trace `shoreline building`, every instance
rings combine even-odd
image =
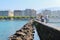
[[[52,11],[51,16],[56,18],[60,18],[60,10],[56,11]]]
[[[0,16],[8,16],[9,12],[10,11],[0,11]]]
[[[32,9],[32,16],[36,17],[36,12],[37,14],[36,10]]]
[[[14,10],[14,16],[27,16],[32,17],[36,17],[36,10],[31,9],[28,9],[24,10]]]
[[[14,10],[14,16],[23,16],[23,13],[25,13],[21,10]]]
[[[11,11],[0,11],[0,16],[14,16],[14,13]]]
[[[43,10],[41,14],[45,16],[46,15],[47,15],[51,18],[60,18],[60,10],[50,11],[52,10]]]
[[[24,12],[25,16],[36,17],[36,10],[32,9],[28,9],[24,10]]]
[[[24,10],[19,10],[9,11],[11,10],[7,11],[0,11],[0,16],[27,16],[32,17],[36,17],[36,10],[32,9],[28,9]]]
[[[47,16],[45,15],[51,16],[51,10],[43,10],[42,13],[42,15]]]

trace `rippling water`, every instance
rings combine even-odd
[[[0,20],[0,40],[8,40],[9,38],[8,37],[14,34],[16,31],[17,30],[21,29],[23,26],[24,25],[29,21],[25,20],[12,20],[14,21],[8,20]],[[36,29],[34,35],[34,40],[39,40],[38,33],[37,35]]]
[[[12,35],[17,31],[15,30],[18,30],[29,21],[24,20],[26,21],[16,20],[12,21],[8,20],[3,20],[1,21],[0,22],[0,40],[8,40],[8,37]]]
[[[60,19],[58,18],[50,18],[48,23],[53,24],[58,27],[60,27]]]

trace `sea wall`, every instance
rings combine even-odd
[[[34,38],[34,29],[32,24],[30,23],[28,23],[24,25],[21,29],[16,31],[16,33],[9,37],[9,40],[33,40]]]
[[[36,28],[38,34],[40,38],[40,40],[60,40],[60,31],[55,29],[43,24],[36,21],[34,21],[33,24]]]

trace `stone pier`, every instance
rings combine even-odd
[[[34,21],[33,24],[35,26],[40,39],[41,40],[60,40],[60,27],[52,26],[52,25],[47,23],[43,23],[39,21]]]
[[[21,29],[16,31],[16,33],[9,37],[9,40],[33,40],[34,38],[34,29],[31,23],[28,23],[24,25]]]

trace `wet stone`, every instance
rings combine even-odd
[[[28,23],[27,24],[23,26],[20,30],[17,30],[15,34],[14,33],[13,37],[10,37],[10,40],[33,40],[34,38],[34,34],[32,33],[36,33],[34,31],[34,26],[33,28],[32,24]],[[14,35],[15,35],[15,36],[14,37]]]

